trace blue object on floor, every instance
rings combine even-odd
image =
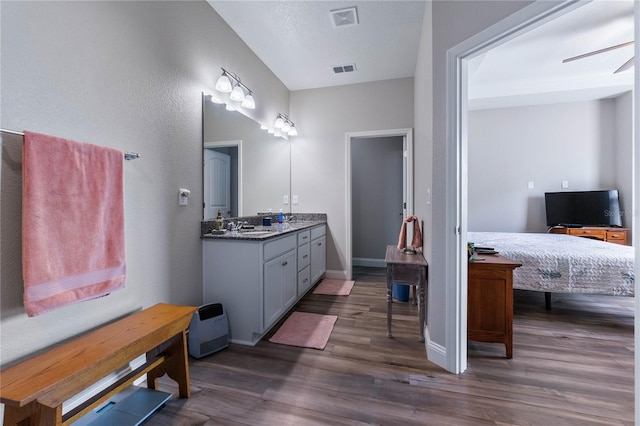
[[[409,298],[409,290],[410,286],[406,285],[397,284],[393,284],[392,289],[393,297],[398,300],[402,302],[408,302]]]

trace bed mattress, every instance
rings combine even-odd
[[[529,233],[475,232],[467,232],[468,241],[480,247],[492,247],[501,254],[511,259],[522,263],[521,267],[515,269],[513,273],[513,288],[549,292],[579,293],[634,296],[634,265],[635,251],[633,247],[562,234]]]

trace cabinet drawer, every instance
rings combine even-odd
[[[309,243],[310,239],[310,235],[311,235],[309,230],[303,230],[305,231],[301,231],[296,235],[298,235],[297,239],[298,241],[298,245]]]
[[[280,238],[273,241],[267,242],[264,245],[264,260],[267,261],[296,247],[296,239],[295,235],[292,235]]]
[[[325,235],[326,233],[326,227],[327,226],[323,225],[311,229],[311,238],[312,240]]]
[[[310,244],[308,243],[298,247],[297,266],[298,270],[301,270],[310,264]]]
[[[588,237],[601,240],[605,240],[607,231],[603,230],[593,229],[588,229],[576,228],[569,230],[570,235],[573,235],[583,237]]]
[[[616,242],[624,244],[626,244],[626,232],[622,231],[607,231],[606,236],[606,240],[609,242]]]
[[[298,272],[297,291],[298,297],[302,296],[311,286],[310,266],[305,267],[305,268]]]

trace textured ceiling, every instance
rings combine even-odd
[[[342,1],[296,0],[272,1],[222,1],[209,0],[210,4],[254,52],[290,90],[298,90],[414,76],[425,5],[424,1]],[[593,99],[617,95],[633,87],[634,68],[617,75],[612,73],[633,55],[633,46],[565,64],[562,59],[628,41],[633,40],[633,0],[595,0],[508,42],[469,62],[469,108],[487,108]],[[353,6],[357,8],[359,24],[335,28],[330,11]],[[333,74],[332,66],[356,64],[356,73]]]
[[[418,47],[424,12],[424,2],[420,1],[208,1],[212,6],[254,52],[290,90],[296,90],[341,85],[414,76]],[[329,11],[356,6],[359,20],[359,25],[335,27]],[[352,73],[333,74],[333,65],[356,64],[356,71]]]

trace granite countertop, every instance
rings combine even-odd
[[[281,223],[273,223],[270,227],[256,226],[252,229],[236,231],[224,231],[224,233],[207,233],[201,235],[202,239],[242,240],[262,241],[281,236],[286,234],[321,225],[326,224],[326,221],[316,220],[306,220],[304,221],[296,221]]]

